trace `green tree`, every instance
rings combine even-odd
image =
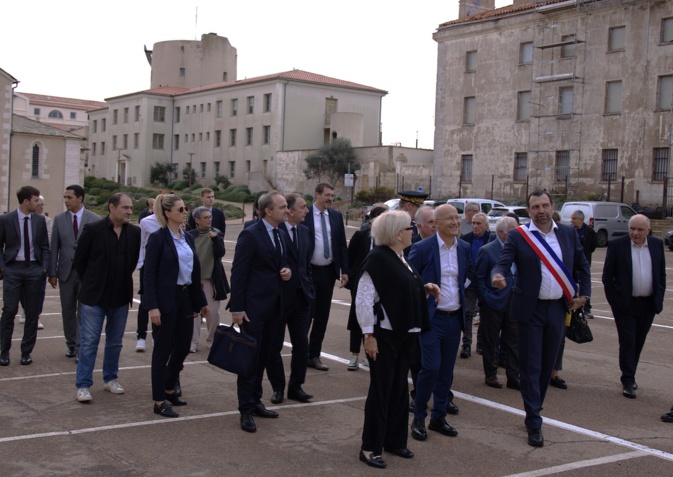
[[[389,187],[383,186],[380,186],[358,191],[355,196],[357,200],[368,204],[372,204],[380,202],[384,202],[392,198],[396,197],[395,190]]]
[[[155,163],[150,169],[150,183],[157,183],[162,185],[167,186],[172,179],[173,175],[176,172],[177,164],[172,164],[168,162],[161,163]]]
[[[195,172],[194,168],[191,167],[187,165],[182,169],[182,178],[190,184],[195,184],[197,180],[196,172]],[[191,175],[191,180],[190,178]]]
[[[325,179],[334,186],[343,180],[344,174],[348,172],[350,164],[350,172],[353,173],[360,169],[360,163],[356,153],[349,139],[341,138],[337,138],[328,144],[323,145],[320,149],[310,154],[306,159],[306,167],[303,171],[307,179],[316,178],[320,181]]]

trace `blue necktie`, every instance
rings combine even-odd
[[[330,258],[330,250],[329,246],[330,246],[327,227],[325,217],[325,211],[320,213],[321,219],[322,235],[323,239],[324,255],[325,260]]]

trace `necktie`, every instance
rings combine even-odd
[[[325,211],[320,213],[321,219],[322,235],[323,239],[324,255],[325,260],[330,258],[330,252],[329,243],[330,245],[328,234],[325,217]]]
[[[73,214],[73,227],[74,237],[76,241],[78,237],[78,228],[77,215]]]
[[[299,249],[298,238],[295,225],[292,228],[291,226],[292,235],[292,239],[296,250],[298,251]]]
[[[29,225],[29,218],[27,215],[24,219],[23,235],[24,235],[24,257],[25,263],[24,261],[25,266],[30,266],[30,248]]]
[[[276,251],[279,261],[281,260],[282,254],[281,245],[279,237],[279,233],[277,228],[273,228],[274,243]]]

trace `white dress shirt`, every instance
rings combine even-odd
[[[563,297],[563,290],[558,282],[544,263],[540,259],[541,275],[541,281],[538,299],[545,300],[555,300]],[[561,261],[563,261],[563,256],[556,232],[559,226],[552,221],[552,227],[549,233],[545,234],[537,228],[533,222],[530,222],[530,231],[538,231],[543,238]]]
[[[632,297],[648,297],[653,295],[652,261],[647,241],[646,239],[642,246],[638,246],[631,240],[632,275]]]
[[[449,249],[437,232],[436,236],[439,249],[440,264],[441,268],[440,299],[437,308],[439,310],[451,312],[460,309],[461,305],[459,284],[458,280],[459,276],[459,268],[457,251],[458,247],[458,240],[456,237],[453,244]]]
[[[311,264],[318,266],[325,266],[330,265],[333,261],[333,254],[331,236],[331,226],[329,217],[328,208],[324,210],[328,241],[330,249],[329,259],[325,259],[324,254],[324,246],[322,224],[320,215],[322,214],[317,207],[313,206],[313,217],[315,236],[315,246],[311,261]]]

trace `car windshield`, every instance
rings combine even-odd
[[[493,208],[488,214],[488,216],[493,217],[501,217],[507,214],[509,211],[505,209],[497,209]]]

